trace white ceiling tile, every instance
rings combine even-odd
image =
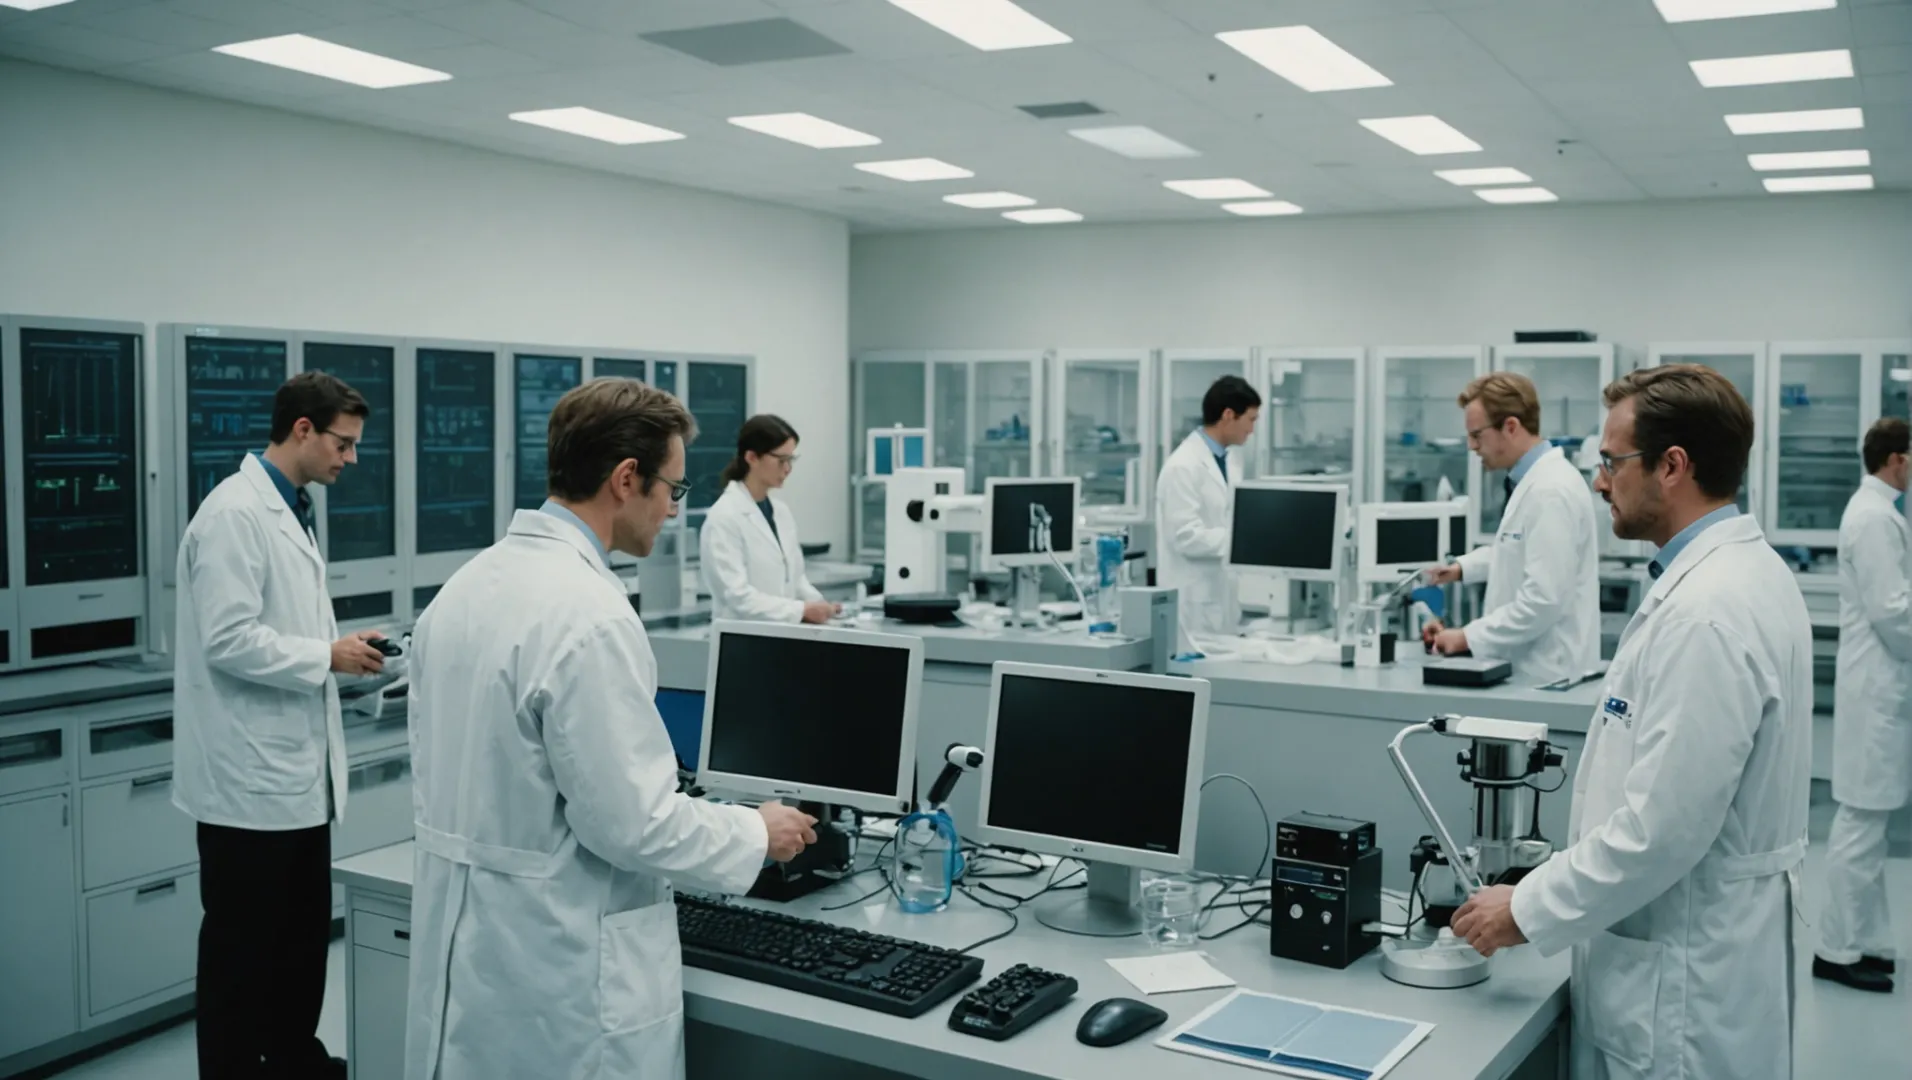
[[[421,50],[403,57],[408,61],[453,74],[454,81],[530,74],[552,70],[549,62],[485,42],[474,42],[440,49]]]
[[[510,46],[521,39],[560,37],[580,33],[582,28],[560,18],[509,0],[476,0],[455,6],[421,11],[417,17],[437,24],[454,28],[498,44]]]
[[[1863,81],[1865,100],[1868,105],[1912,102],[1912,72],[1902,72],[1897,74],[1866,77]]]
[[[301,7],[279,0],[168,0],[167,7],[173,12],[221,23],[252,37],[262,37],[293,33],[319,33],[328,27],[344,22],[349,18],[309,6]]]
[[[1738,18],[1673,24],[1667,27],[1667,33],[1688,59],[1704,59],[1819,50],[1850,47],[1854,42],[1852,13],[1842,8],[1753,18]]]
[[[52,64],[51,54],[58,53],[69,59],[57,66],[80,66],[88,70],[140,62],[177,54],[184,50],[177,46],[163,45],[90,28],[54,22],[36,22],[14,26],[0,27],[0,44],[9,48],[10,54],[29,59],[44,54]]]
[[[522,0],[525,5],[579,26],[628,35],[685,29],[780,17],[785,13],[764,0],[629,0]]]
[[[1912,3],[1896,3],[1894,4],[1855,8],[1851,13],[1854,40],[1869,45],[1895,45],[1912,43]]]
[[[76,25],[135,38],[158,44],[205,50],[247,38],[247,34],[232,25],[174,11],[165,5],[149,4],[116,12],[90,13],[78,9],[70,21]]]
[[[1863,46],[1855,51],[1855,67],[1858,75],[1862,77],[1901,73],[1912,69],[1912,45],[1891,45],[1887,46]]]
[[[1080,43],[1092,45],[1117,40],[1156,40],[1187,32],[1187,26],[1162,6],[1150,0],[1020,0],[1024,8]],[[1042,49],[1018,51],[1041,53]]]
[[[411,52],[445,48],[477,42],[480,38],[467,32],[409,16],[388,15],[383,18],[346,22],[329,28],[318,36],[339,44],[400,59],[412,60]]]

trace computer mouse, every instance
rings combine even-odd
[[[1078,1042],[1095,1047],[1113,1047],[1124,1043],[1162,1024],[1169,1016],[1165,1011],[1141,1001],[1127,998],[1114,998],[1097,1002],[1082,1015],[1077,1028]]]

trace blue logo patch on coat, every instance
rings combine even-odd
[[[1630,729],[1631,725],[1630,710],[1630,703],[1625,699],[1615,696],[1607,696],[1601,710],[1606,718],[1623,722]]]

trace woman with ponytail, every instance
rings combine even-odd
[[[762,414],[749,418],[739,430],[736,454],[722,474],[726,489],[710,509],[700,536],[701,571],[712,600],[713,618],[798,623],[822,623],[838,612],[838,605],[827,602],[807,579],[794,515],[786,503],[771,493],[783,486],[797,460],[798,435],[788,423],[775,415]]]

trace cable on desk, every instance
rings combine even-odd
[[[1273,835],[1272,822],[1262,798],[1252,784],[1239,775],[1231,773],[1218,773],[1205,778],[1199,787],[1204,790],[1216,780],[1227,779],[1233,780],[1245,787],[1255,802],[1263,817],[1265,841],[1263,853],[1256,866],[1245,880],[1252,881],[1256,880],[1269,868],[1272,851],[1272,841]]]
[[[975,896],[967,886],[958,886],[959,891],[973,902],[981,906],[1007,915],[1011,921],[1008,929],[962,948],[957,952],[966,954],[984,946],[1008,937],[1019,929],[1020,921],[1015,909],[1018,905],[1002,906],[986,903]]]
[[[1243,921],[1213,933],[1205,934],[1198,933],[1198,940],[1205,941],[1211,941],[1224,937],[1252,924],[1265,926],[1269,924],[1260,921],[1260,915],[1270,910],[1271,904],[1265,901],[1258,905],[1254,911],[1248,912]],[[1245,911],[1245,905],[1238,905]]]

